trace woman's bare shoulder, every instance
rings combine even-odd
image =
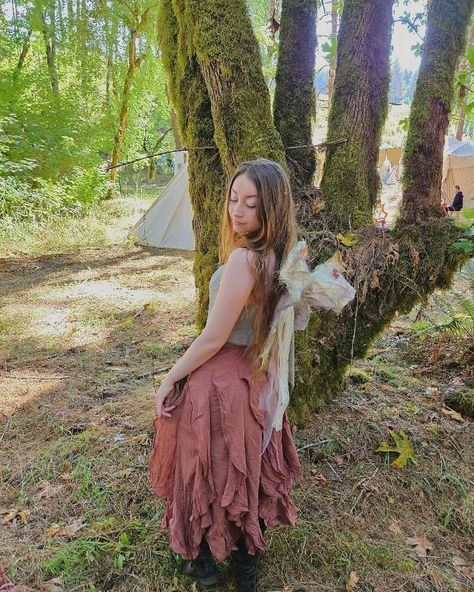
[[[251,266],[254,264],[256,255],[254,251],[250,249],[243,247],[239,247],[234,249],[231,253],[229,257],[228,262],[235,262],[238,264],[247,264]]]

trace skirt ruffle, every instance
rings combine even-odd
[[[185,559],[194,559],[198,555],[200,542],[204,536],[214,556],[219,560],[225,559],[237,546],[237,542],[242,536],[250,554],[266,551],[260,520],[271,527],[282,524],[295,525],[296,509],[291,499],[292,485],[301,480],[301,467],[286,416],[281,432],[274,431],[267,449],[261,454],[265,412],[259,409],[259,399],[263,384],[262,379],[255,378],[243,346],[227,343],[216,355],[191,374],[184,388],[181,401],[169,418],[156,418],[154,423],[155,431],[150,467],[151,484],[155,494],[168,500],[162,526],[169,529],[171,548]]]

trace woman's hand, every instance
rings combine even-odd
[[[171,411],[177,406],[175,405],[170,406],[166,405],[165,401],[168,396],[173,394],[175,386],[174,382],[170,381],[169,379],[165,378],[162,382],[156,394],[156,408],[158,417],[171,417]]]

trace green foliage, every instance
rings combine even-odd
[[[150,533],[147,525],[138,520],[123,523],[112,517],[95,523],[89,531],[89,537],[80,539],[60,546],[51,558],[44,565],[45,571],[56,577],[61,577],[66,585],[71,587],[88,585],[87,590],[95,590],[95,580],[101,574],[102,568],[106,567],[108,580],[118,578],[128,562],[133,560],[143,539]]]
[[[129,62],[128,43],[131,28],[139,17],[149,9],[150,15],[136,49],[142,65],[137,71],[130,93],[127,134],[121,153],[122,159],[145,155],[144,139],[151,147],[171,125],[170,110],[166,96],[164,72],[156,45],[155,18],[156,4],[150,0],[107,2],[74,2],[44,0],[39,3],[21,3],[13,10],[0,10],[0,189],[2,201],[0,215],[4,222],[10,224],[23,220],[39,219],[56,214],[80,212],[107,194],[107,182],[104,163],[110,161],[122,103],[123,86]],[[174,147],[173,134],[168,134],[160,147]],[[139,165],[146,167],[146,160]]]
[[[59,218],[67,214],[77,214],[84,211],[85,207],[94,203],[104,196],[108,182],[107,176],[104,171],[92,168],[88,170],[82,170],[78,169],[69,176],[56,183],[48,179],[34,178],[31,185],[12,176],[0,178],[0,227],[5,228],[22,221],[37,221],[47,218]]]
[[[323,53],[324,58],[329,62],[337,59],[337,37],[332,35],[331,35],[329,41],[325,41],[321,46],[321,49]]]
[[[429,311],[424,307],[421,311],[422,320],[413,324],[411,328],[423,337],[435,333],[455,335],[459,337],[474,336],[474,301],[472,297],[472,291],[474,287],[474,268],[471,263],[466,265],[464,269],[458,274],[457,288],[450,291],[449,298],[444,292],[436,292],[431,299],[431,307]]]

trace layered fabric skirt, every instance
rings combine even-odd
[[[154,423],[155,431],[150,467],[151,484],[155,494],[168,500],[162,526],[169,529],[171,548],[185,559],[195,559],[199,553],[201,540],[205,537],[215,558],[223,561],[237,546],[237,542],[242,536],[250,554],[263,552],[266,548],[261,527],[261,520],[266,525],[295,524],[296,510],[290,496],[293,484],[301,479],[301,467],[287,418],[285,416],[282,431],[274,431],[269,444],[262,456],[262,441],[266,413],[259,408],[259,401],[265,379],[255,377],[244,346],[226,343],[218,353],[191,374],[186,383],[180,402],[169,418],[156,418]]]

